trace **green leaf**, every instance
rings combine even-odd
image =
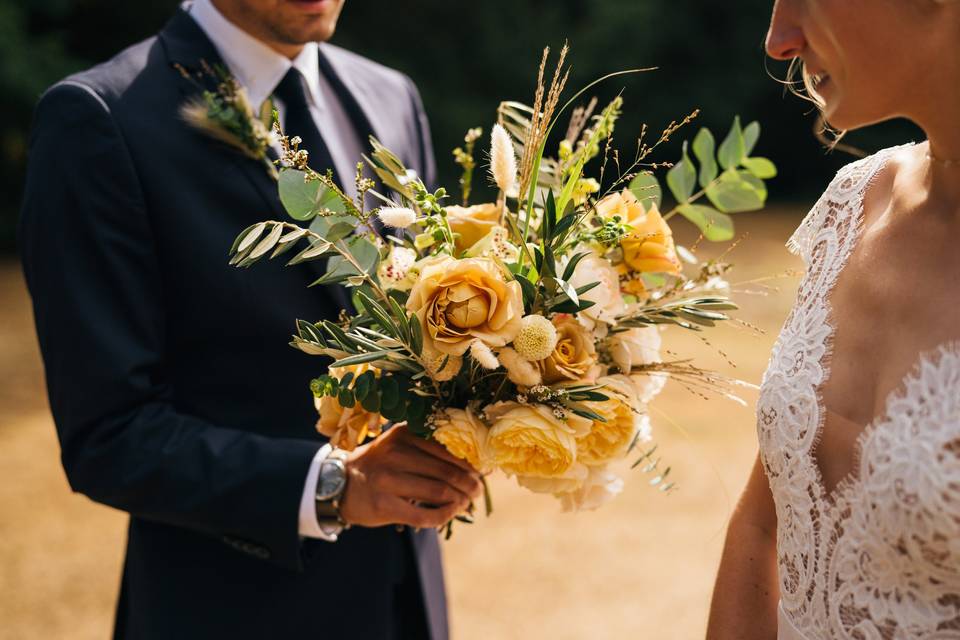
[[[364,353],[349,356],[333,362],[330,366],[333,367],[343,367],[371,362],[385,358],[390,353],[396,353],[388,350]]]
[[[760,124],[755,120],[746,126],[743,131],[745,156],[749,156],[754,149],[759,138],[761,130]]]
[[[705,187],[716,178],[718,171],[715,155],[716,151],[716,145],[714,137],[708,128],[701,128],[693,142],[693,150],[696,157],[700,164],[699,179],[699,183],[701,187]]]
[[[533,305],[537,291],[533,283],[531,283],[526,277],[519,275],[514,278],[520,285],[523,297],[525,309],[529,309]]]
[[[628,188],[639,201],[644,204],[645,208],[649,208],[649,203],[652,202],[660,209],[662,202],[662,190],[658,180],[652,173],[646,172],[642,172],[637,174],[630,182]]]
[[[363,272],[370,274],[375,272],[379,257],[379,252],[377,247],[364,238],[357,236],[346,242],[346,248],[363,270]],[[325,275],[310,285],[313,286],[319,284],[331,284],[344,281],[353,276],[361,275],[354,265],[340,255],[330,258]]]
[[[731,217],[706,206],[689,204],[685,204],[678,207],[679,213],[698,227],[707,240],[717,242],[731,240],[734,235],[734,225]]]
[[[548,278],[544,280],[549,280],[556,284],[560,289],[575,305],[579,305],[579,298],[574,287],[564,280],[559,278]]]
[[[400,387],[396,379],[392,376],[385,376],[380,381],[380,403],[382,409],[390,409],[396,407],[401,402],[400,391]]]
[[[365,396],[360,402],[362,407],[367,411],[373,413],[379,413],[381,409],[381,396],[375,391]]]
[[[371,391],[374,384],[375,376],[374,372],[369,369],[355,379],[352,388],[356,399],[361,402],[364,400]]]
[[[423,338],[419,320],[414,314],[409,317],[409,325],[411,332],[411,346],[414,354],[418,355],[422,353],[423,345]]]
[[[577,264],[585,257],[591,253],[589,252],[582,252],[574,255],[569,261],[564,270],[562,277],[563,280],[569,280],[574,274]]]
[[[733,213],[758,210],[764,207],[766,195],[766,190],[761,181],[758,186],[756,178],[746,172],[740,173],[733,171],[725,171],[719,180],[706,189],[706,194],[711,203],[719,210],[724,213]],[[745,175],[754,180],[746,179]]]
[[[383,417],[393,422],[400,422],[406,419],[407,406],[406,402],[398,402],[396,405],[388,407],[383,405],[383,401],[381,398],[381,407],[380,412]]]
[[[777,174],[777,169],[774,163],[769,159],[762,157],[750,157],[743,159],[742,164],[751,174],[760,179],[769,179],[774,178]]]
[[[541,237],[545,245],[550,245],[553,238],[553,229],[556,222],[556,205],[552,189],[549,189],[547,193],[543,214],[541,229]]]
[[[330,227],[322,236],[325,240],[332,243],[350,235],[355,230],[355,225],[350,222],[344,221],[340,221],[331,225]]]
[[[692,194],[697,180],[697,172],[687,153],[688,144],[684,141],[682,156],[681,160],[672,168],[668,172],[666,178],[668,186],[678,203],[686,202]]]
[[[740,123],[739,116],[737,116],[727,136],[721,144],[718,151],[719,163],[723,169],[727,169],[738,166],[747,155],[744,136]]]
[[[430,430],[425,424],[425,420],[431,406],[431,404],[428,399],[420,395],[412,394],[409,403],[407,410],[407,425],[411,432],[418,436],[426,438],[430,435]]]
[[[346,212],[345,206],[338,196],[321,182],[317,180],[305,181],[305,172],[293,169],[285,169],[280,172],[278,180],[279,195],[281,202],[289,215],[294,219],[300,221],[308,221],[322,211]]]
[[[341,385],[338,395],[338,403],[345,408],[350,408],[354,406],[355,402],[355,398],[351,389]]]
[[[250,248],[266,228],[266,222],[261,222],[250,226],[242,231],[236,238],[228,254],[232,255],[236,253],[240,253]]]

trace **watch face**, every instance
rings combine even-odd
[[[317,494],[319,499],[328,499],[337,495],[341,492],[345,484],[346,479],[344,474],[342,464],[337,464],[330,461],[321,465]]]

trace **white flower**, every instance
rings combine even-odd
[[[509,241],[509,233],[504,227],[497,225],[492,228],[485,236],[472,245],[466,253],[466,257],[495,257],[506,262],[515,262],[519,254],[519,249]]]
[[[614,334],[610,340],[610,354],[622,373],[629,375],[633,367],[662,362],[659,353],[661,343],[661,336],[656,326],[648,326],[641,328],[633,328]]]
[[[645,372],[631,375],[630,378],[637,390],[638,397],[641,403],[645,405],[650,403],[663,389],[667,382],[667,375],[662,372]]]
[[[588,318],[592,320],[612,324],[617,316],[623,314],[626,310],[626,306],[622,297],[620,290],[618,273],[610,263],[595,252],[591,252],[579,261],[572,276],[568,282],[576,289],[592,283],[599,283],[594,288],[580,295],[580,299],[592,301],[594,305],[582,312],[579,316]],[[579,253],[583,249],[578,249],[575,253]]]
[[[623,480],[612,472],[606,467],[595,467],[589,469],[589,475],[576,490],[556,494],[561,502],[563,511],[567,512],[585,510],[594,510],[607,503],[623,491],[624,484]]]
[[[542,377],[538,367],[534,364],[521,357],[514,349],[508,347],[498,350],[498,356],[500,361],[506,369],[508,377],[514,384],[524,387],[531,387],[541,383]]]
[[[500,364],[497,358],[489,347],[480,340],[474,340],[470,348],[470,352],[473,359],[486,369],[493,370],[499,368]]]
[[[378,216],[385,226],[401,229],[411,226],[416,220],[416,214],[412,209],[405,207],[383,207],[378,211]]]
[[[411,169],[407,169],[404,175],[396,177],[401,186],[405,186],[419,179],[419,175],[415,170]]]
[[[521,330],[513,342],[514,348],[519,355],[528,360],[536,362],[544,359],[552,354],[558,339],[558,333],[552,322],[541,315],[531,315],[523,318],[521,322]]]
[[[499,124],[494,124],[491,135],[491,149],[490,153],[491,161],[490,172],[495,182],[501,191],[507,193],[511,191],[516,180],[517,167],[512,140],[507,131]]]
[[[407,247],[393,246],[386,260],[381,262],[377,271],[378,278],[382,286],[387,289],[408,290],[412,287],[409,276],[411,270],[417,259],[417,253]]]

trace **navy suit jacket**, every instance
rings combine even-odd
[[[44,94],[36,109],[21,224],[21,251],[45,365],[50,404],[60,438],[63,464],[73,490],[131,514],[115,636],[131,638],[391,638],[399,616],[423,615],[434,640],[447,638],[446,606],[436,533],[399,532],[394,528],[348,530],[335,545],[298,537],[298,510],[308,466],[323,441],[314,430],[316,418],[308,385],[327,363],[286,346],[297,319],[336,318],[345,296],[337,288],[307,288],[323,266],[314,264],[284,268],[280,262],[266,262],[242,271],[226,265],[234,236],[255,221],[286,218],[264,165],[199,133],[181,120],[179,107],[199,89],[173,69],[175,62],[189,69],[220,61],[214,46],[182,7],[159,34],[126,50],[107,62],[57,83]],[[435,170],[427,123],[416,88],[406,76],[336,47],[320,45],[321,68],[337,90],[363,139],[372,132],[430,184]],[[398,611],[399,585],[419,589],[416,611]]]

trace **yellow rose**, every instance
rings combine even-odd
[[[383,426],[387,421],[378,414],[365,411],[358,402],[352,407],[343,407],[336,397],[324,396],[320,398],[315,398],[315,406],[320,416],[316,426],[317,431],[328,437],[333,446],[349,451],[354,449],[368,438],[374,438],[380,434]],[[368,364],[362,364],[349,367],[333,368],[329,370],[330,375],[340,379],[349,371],[356,377],[371,369],[379,376],[379,371]]]
[[[490,469],[489,454],[487,448],[488,428],[470,408],[466,410],[449,408],[436,415],[435,422],[436,427],[433,433],[433,438],[442,445],[454,456],[466,460],[476,469],[482,473],[487,473]]]
[[[593,370],[596,363],[596,353],[592,336],[580,325],[574,316],[567,314],[557,314],[552,321],[556,328],[558,337],[552,354],[538,363],[545,384],[553,384],[558,382],[588,380],[593,374]]]
[[[460,236],[456,240],[456,249],[461,252],[467,251],[476,243],[486,236],[499,224],[500,216],[500,210],[495,203],[486,203],[468,207],[454,206],[445,207],[447,215],[447,220],[451,230]]]
[[[590,421],[573,415],[565,419],[558,418],[551,407],[538,404],[521,404],[513,402],[499,402],[487,408],[486,415],[491,424],[488,441],[493,462],[507,474],[528,478],[562,478],[573,472],[577,461],[577,437],[586,433],[590,426]]]
[[[661,215],[655,203],[651,202],[649,209],[645,209],[643,205],[629,190],[625,189],[621,192],[608,195],[597,204],[597,212],[603,217],[620,216],[621,220],[632,227],[631,233],[621,241],[624,262],[637,272],[658,272],[678,274],[681,268],[676,252],[671,229]]]
[[[589,432],[578,438],[578,459],[588,465],[599,465],[624,456],[631,442],[640,428],[643,417],[637,410],[640,405],[634,384],[628,377],[621,375],[600,377],[596,382],[604,387],[598,391],[608,396],[606,401],[590,401],[585,403],[591,410],[605,418],[605,422],[593,421]]]
[[[523,311],[522,295],[519,283],[515,281],[507,282],[495,262],[486,258],[473,258],[458,260],[449,258],[435,261],[424,266],[405,306],[417,316],[422,330],[424,353],[438,352],[452,356],[462,356],[474,340],[479,340],[491,348],[504,347],[519,333]]]

